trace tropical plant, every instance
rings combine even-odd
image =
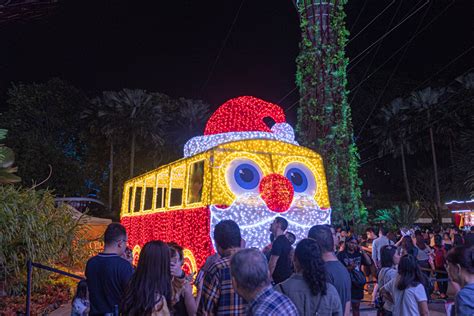
[[[94,98],[91,102],[89,107],[81,114],[81,118],[87,122],[92,138],[98,137],[105,140],[109,147],[109,159],[108,168],[109,166],[108,177],[109,181],[108,186],[108,207],[111,211],[113,207],[114,163],[115,147],[120,140],[120,137],[123,132],[123,128],[120,124],[121,122],[117,119],[119,115],[115,106],[106,95],[105,96]]]
[[[86,154],[86,148],[82,133],[83,129],[83,123],[80,119],[80,114],[88,103],[86,96],[80,91],[60,79],[52,79],[43,83],[21,84],[14,84],[8,91],[6,109],[0,117],[0,126],[9,131],[6,143],[16,154],[16,159],[15,163],[18,167],[18,175],[26,186],[48,178],[47,185],[55,189],[55,193],[59,195],[77,195],[85,193],[85,178],[83,160]]]
[[[84,236],[80,229],[79,219],[75,219],[69,208],[55,206],[53,195],[48,191],[37,191],[33,189],[26,189],[13,186],[0,186],[0,245],[0,267],[5,277],[4,281],[7,293],[12,294],[18,294],[25,290],[26,259],[48,265],[60,264],[64,266],[73,266],[79,263],[84,263],[87,255]],[[35,269],[33,277],[35,287],[47,281],[49,273]]]
[[[426,115],[430,140],[430,145],[432,154],[432,158],[434,177],[435,193],[436,203],[437,207],[441,209],[441,199],[439,183],[438,167],[436,153],[434,137],[434,118],[438,117],[433,112],[439,111],[439,107],[437,107],[441,97],[447,91],[444,89],[434,89],[430,87],[417,91],[413,92],[411,96],[411,101],[418,111]]]
[[[403,98],[396,98],[388,105],[383,107],[376,118],[377,123],[371,127],[375,136],[373,142],[379,149],[379,158],[387,154],[392,154],[394,158],[400,157],[406,195],[408,205],[412,203],[410,187],[406,163],[406,154],[414,154],[414,150],[409,139],[411,135],[411,126],[407,122],[409,118],[409,112],[410,108],[408,103]]]
[[[122,91],[116,92],[104,92],[104,97],[107,103],[114,107],[117,114],[116,121],[122,129],[124,137],[127,137],[130,142],[130,178],[134,175],[137,138],[151,142],[154,146],[162,145],[164,141],[163,134],[163,127],[164,123],[162,105],[154,102],[153,96],[144,90],[138,89],[133,90],[129,89],[123,89]]]
[[[21,181],[21,178],[14,174],[17,170],[17,167],[13,167],[14,162],[15,158],[13,150],[7,147],[0,143],[0,184],[7,184],[19,182]],[[4,129],[0,129],[0,141],[5,139],[8,131]]]
[[[394,229],[397,229],[401,227],[411,227],[421,215],[421,212],[419,208],[416,204],[401,204],[388,209],[384,209],[376,210],[374,221],[380,223],[390,226]]]

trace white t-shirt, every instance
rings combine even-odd
[[[397,281],[398,277],[386,284],[384,288],[390,293],[394,301],[393,308],[393,315],[404,316],[415,316],[420,315],[418,307],[419,302],[427,301],[425,289],[422,284],[418,284],[416,287],[412,287],[408,288],[403,291],[398,290],[396,286]]]

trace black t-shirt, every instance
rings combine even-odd
[[[115,254],[100,254],[91,258],[87,263],[85,273],[88,287],[90,304],[90,315],[102,315],[105,313],[113,313],[116,305],[119,306],[126,287],[133,273],[133,269],[130,263],[126,260]]]
[[[278,256],[279,257],[274,271],[272,277],[275,283],[280,283],[290,277],[292,273],[290,258],[291,245],[289,241],[285,235],[279,235],[273,243],[272,248],[270,255]]]

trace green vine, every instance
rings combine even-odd
[[[317,12],[322,3],[309,0],[303,1],[299,0],[298,5],[302,35],[300,46],[300,53],[296,60],[297,66],[296,81],[301,97],[300,106],[298,110],[298,119],[297,130],[300,142],[306,146],[319,152],[324,157],[333,214],[333,220],[337,222],[343,220],[354,219],[356,223],[364,223],[367,217],[367,212],[361,200],[361,180],[358,175],[359,159],[358,151],[353,139],[353,130],[350,107],[347,102],[347,81],[346,70],[348,63],[344,50],[349,33],[345,27],[345,17],[344,6],[347,0],[331,0],[329,31],[323,34],[319,19],[310,22],[306,17],[306,9],[310,9],[312,4]]]

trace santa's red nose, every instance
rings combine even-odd
[[[262,198],[265,202],[267,206],[271,211],[278,212],[283,212],[287,211],[291,204],[293,199],[294,191],[293,187],[290,181],[285,177],[279,174],[271,174],[264,177],[261,181],[259,187],[260,193]]]

